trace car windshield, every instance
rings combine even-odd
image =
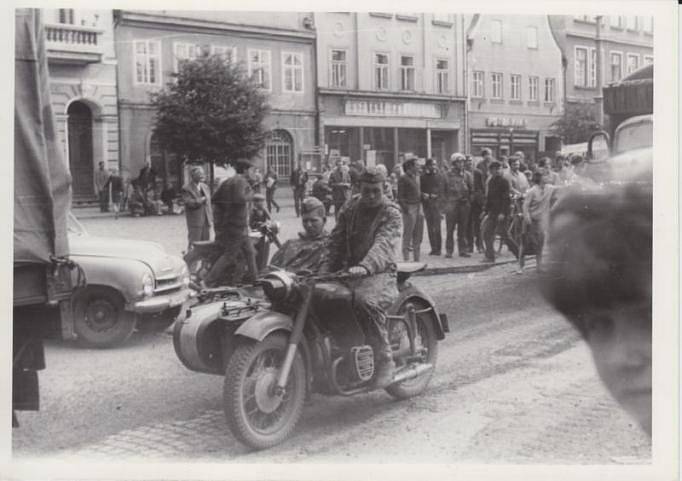
[[[68,233],[73,234],[85,236],[88,235],[86,230],[82,224],[77,220],[73,213],[69,212],[67,218],[67,227]]]

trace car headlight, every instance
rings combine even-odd
[[[149,273],[145,273],[142,278],[143,293],[145,297],[151,297],[154,293],[154,280],[153,276]]]
[[[181,270],[180,277],[183,287],[188,287],[190,283],[190,274],[187,265],[183,265]]]

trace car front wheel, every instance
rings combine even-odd
[[[135,317],[133,313],[124,311],[124,300],[118,292],[108,288],[97,286],[92,286],[85,289],[74,297],[74,329],[78,337],[78,343],[86,347],[105,348],[116,346],[128,339],[135,329]]]

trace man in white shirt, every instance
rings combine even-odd
[[[557,188],[556,186],[545,184],[546,178],[539,172],[533,173],[533,186],[526,192],[523,204],[523,214],[525,223],[529,231],[529,237],[534,241],[536,248],[536,270],[541,271],[542,251],[545,240],[548,224],[551,199]]]

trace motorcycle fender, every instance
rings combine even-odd
[[[409,284],[399,291],[399,298],[393,305],[390,310],[389,314],[393,315],[397,314],[401,306],[408,302],[415,302],[433,309],[429,314],[436,332],[436,336],[439,341],[445,339],[445,332],[449,332],[445,315],[439,315],[435,302],[429,295],[414,286]]]
[[[258,341],[262,341],[266,336],[275,331],[282,330],[289,332],[293,331],[293,320],[290,316],[277,312],[269,311],[265,311],[256,314],[250,318],[245,322],[235,331],[235,335],[240,335]]]

